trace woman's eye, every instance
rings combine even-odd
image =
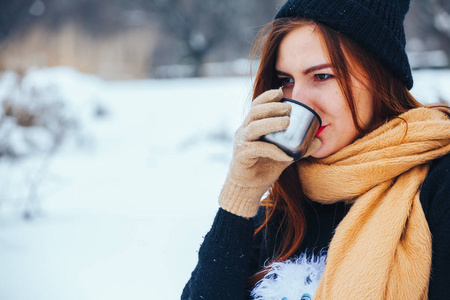
[[[280,81],[283,86],[287,85],[288,84],[294,83],[294,79],[293,78],[285,77],[283,78],[279,78]]]
[[[314,75],[316,80],[319,81],[324,81],[333,77],[333,75],[329,74],[316,74]]]

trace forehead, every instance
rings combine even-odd
[[[279,46],[277,55],[276,64],[276,69],[308,68],[314,65],[329,63],[327,52],[322,39],[315,26],[311,25],[304,25],[293,30],[286,35],[282,40]]]

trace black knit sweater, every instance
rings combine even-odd
[[[278,229],[278,221],[276,217],[272,219],[266,230],[253,237],[254,230],[265,216],[262,208],[254,219],[248,220],[230,213],[220,208],[211,229],[205,237],[204,241],[199,251],[199,261],[183,291],[181,299],[234,299],[250,299],[249,291],[246,285],[248,279],[264,266],[273,254],[273,250],[280,238],[275,239]],[[450,154],[433,162],[421,189],[420,198],[422,205],[432,236],[432,268],[428,296],[430,300],[450,299],[450,257],[450,225]],[[317,254],[323,249],[327,249],[335,229],[347,212],[349,207],[341,203],[325,205],[310,201],[305,209],[307,231],[303,242],[293,257],[305,251]]]

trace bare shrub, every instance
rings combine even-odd
[[[31,78],[15,73],[7,72],[0,79],[0,208],[7,206],[19,211],[25,219],[30,219],[37,215],[39,211],[38,190],[48,170],[49,165],[57,152],[67,139],[74,136],[80,129],[81,117],[79,112],[74,111],[73,104],[68,101],[61,88],[54,84],[36,84],[38,76]],[[99,109],[97,106],[91,109]]]

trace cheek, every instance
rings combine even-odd
[[[326,123],[331,122],[335,122],[338,117],[342,115],[346,107],[346,103],[340,91],[336,86],[327,90],[322,90],[315,95],[315,100],[310,106],[319,113],[319,114]]]
[[[327,94],[327,105],[335,111],[338,112],[338,115],[343,113],[344,111],[348,110],[348,106],[344,96],[336,80],[335,80],[329,90]]]
[[[349,108],[346,100],[341,97],[340,100],[335,102],[333,107],[329,108],[333,110],[334,118],[335,118],[336,132],[334,132],[335,136],[333,138],[337,139],[336,143],[341,147],[343,147],[354,141],[354,140],[359,134],[353,121],[353,117],[350,108]]]
[[[343,121],[342,128],[342,136],[345,141],[345,144],[349,144],[355,140],[359,133],[357,130],[352,117],[350,113]]]
[[[367,93],[362,93],[361,95],[357,95],[359,96],[359,100],[357,104],[357,111],[361,124],[363,128],[370,124],[373,118],[373,98]]]
[[[373,103],[373,99],[371,97],[364,105],[363,109],[362,107],[362,112],[361,112],[364,125],[367,125],[372,121],[374,113]]]
[[[358,118],[359,118],[360,126],[364,128],[372,121],[373,117],[373,98],[369,91],[361,84],[356,81],[353,87],[353,91],[355,98],[356,104],[355,102]]]
[[[286,88],[283,87],[283,98],[287,98],[292,99],[292,89]]]
[[[344,125],[348,125],[349,121],[349,119],[351,120],[352,119],[352,115],[349,107],[347,102],[340,91],[332,94],[326,102],[325,108],[328,113],[334,118],[339,121],[340,124]]]

